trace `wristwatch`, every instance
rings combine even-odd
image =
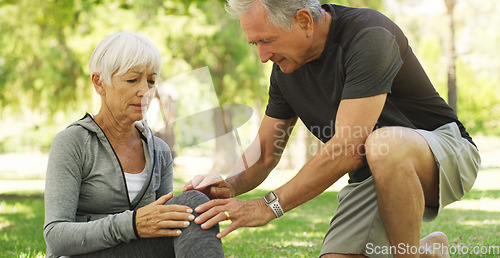
[[[275,191],[272,191],[262,197],[266,204],[268,206],[272,209],[276,217],[277,218],[278,218],[284,215],[284,212],[279,202],[278,196],[273,192]]]

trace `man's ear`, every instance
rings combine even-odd
[[[310,36],[312,33],[313,29],[314,21],[310,12],[306,9],[299,9],[301,10],[297,11],[295,18],[295,21],[300,28],[305,31],[308,36]]]
[[[105,92],[104,88],[103,83],[100,77],[100,74],[96,72],[94,72],[93,74],[92,72],[91,79],[95,89],[98,93],[98,94],[103,95],[105,94]]]

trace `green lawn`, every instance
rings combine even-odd
[[[223,240],[225,251],[228,257],[316,257],[319,253],[323,236],[327,229],[330,220],[336,208],[336,192],[326,192],[313,200],[295,209],[264,227],[238,229]],[[45,251],[45,247],[42,232],[44,212],[43,203],[43,194],[39,193],[20,193],[8,195],[4,194],[0,195],[0,257],[42,257]],[[482,211],[445,209],[436,220],[430,223],[423,223],[422,236],[437,230],[445,232],[448,236],[451,245],[472,248],[477,246],[500,246],[500,211],[491,212]],[[487,191],[472,191],[464,198],[465,200],[500,199],[500,190],[491,190]],[[267,192],[263,190],[255,190],[239,198],[245,199],[258,198]],[[499,257],[492,255],[455,255],[451,257]],[[224,223],[222,228],[228,225]]]

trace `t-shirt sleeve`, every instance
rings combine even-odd
[[[273,70],[271,76],[269,91],[269,98],[265,113],[267,116],[278,119],[289,119],[297,115],[283,95],[275,75],[276,69],[278,69],[274,63]]]
[[[384,28],[380,27],[374,27],[362,30],[354,37],[350,48],[346,50],[346,61],[345,65],[346,73],[346,78],[344,88],[342,95],[342,99],[354,99],[374,96],[387,93],[391,93],[391,87],[394,79],[403,63],[400,55],[399,48],[394,35]]]

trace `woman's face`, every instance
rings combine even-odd
[[[103,102],[103,104],[114,117],[123,121],[128,121],[133,122],[142,120],[154,95],[154,88],[156,81],[156,74],[150,67],[142,66],[138,66],[131,69],[125,73],[117,76],[113,75],[111,81],[112,85],[104,87],[105,91]]]

